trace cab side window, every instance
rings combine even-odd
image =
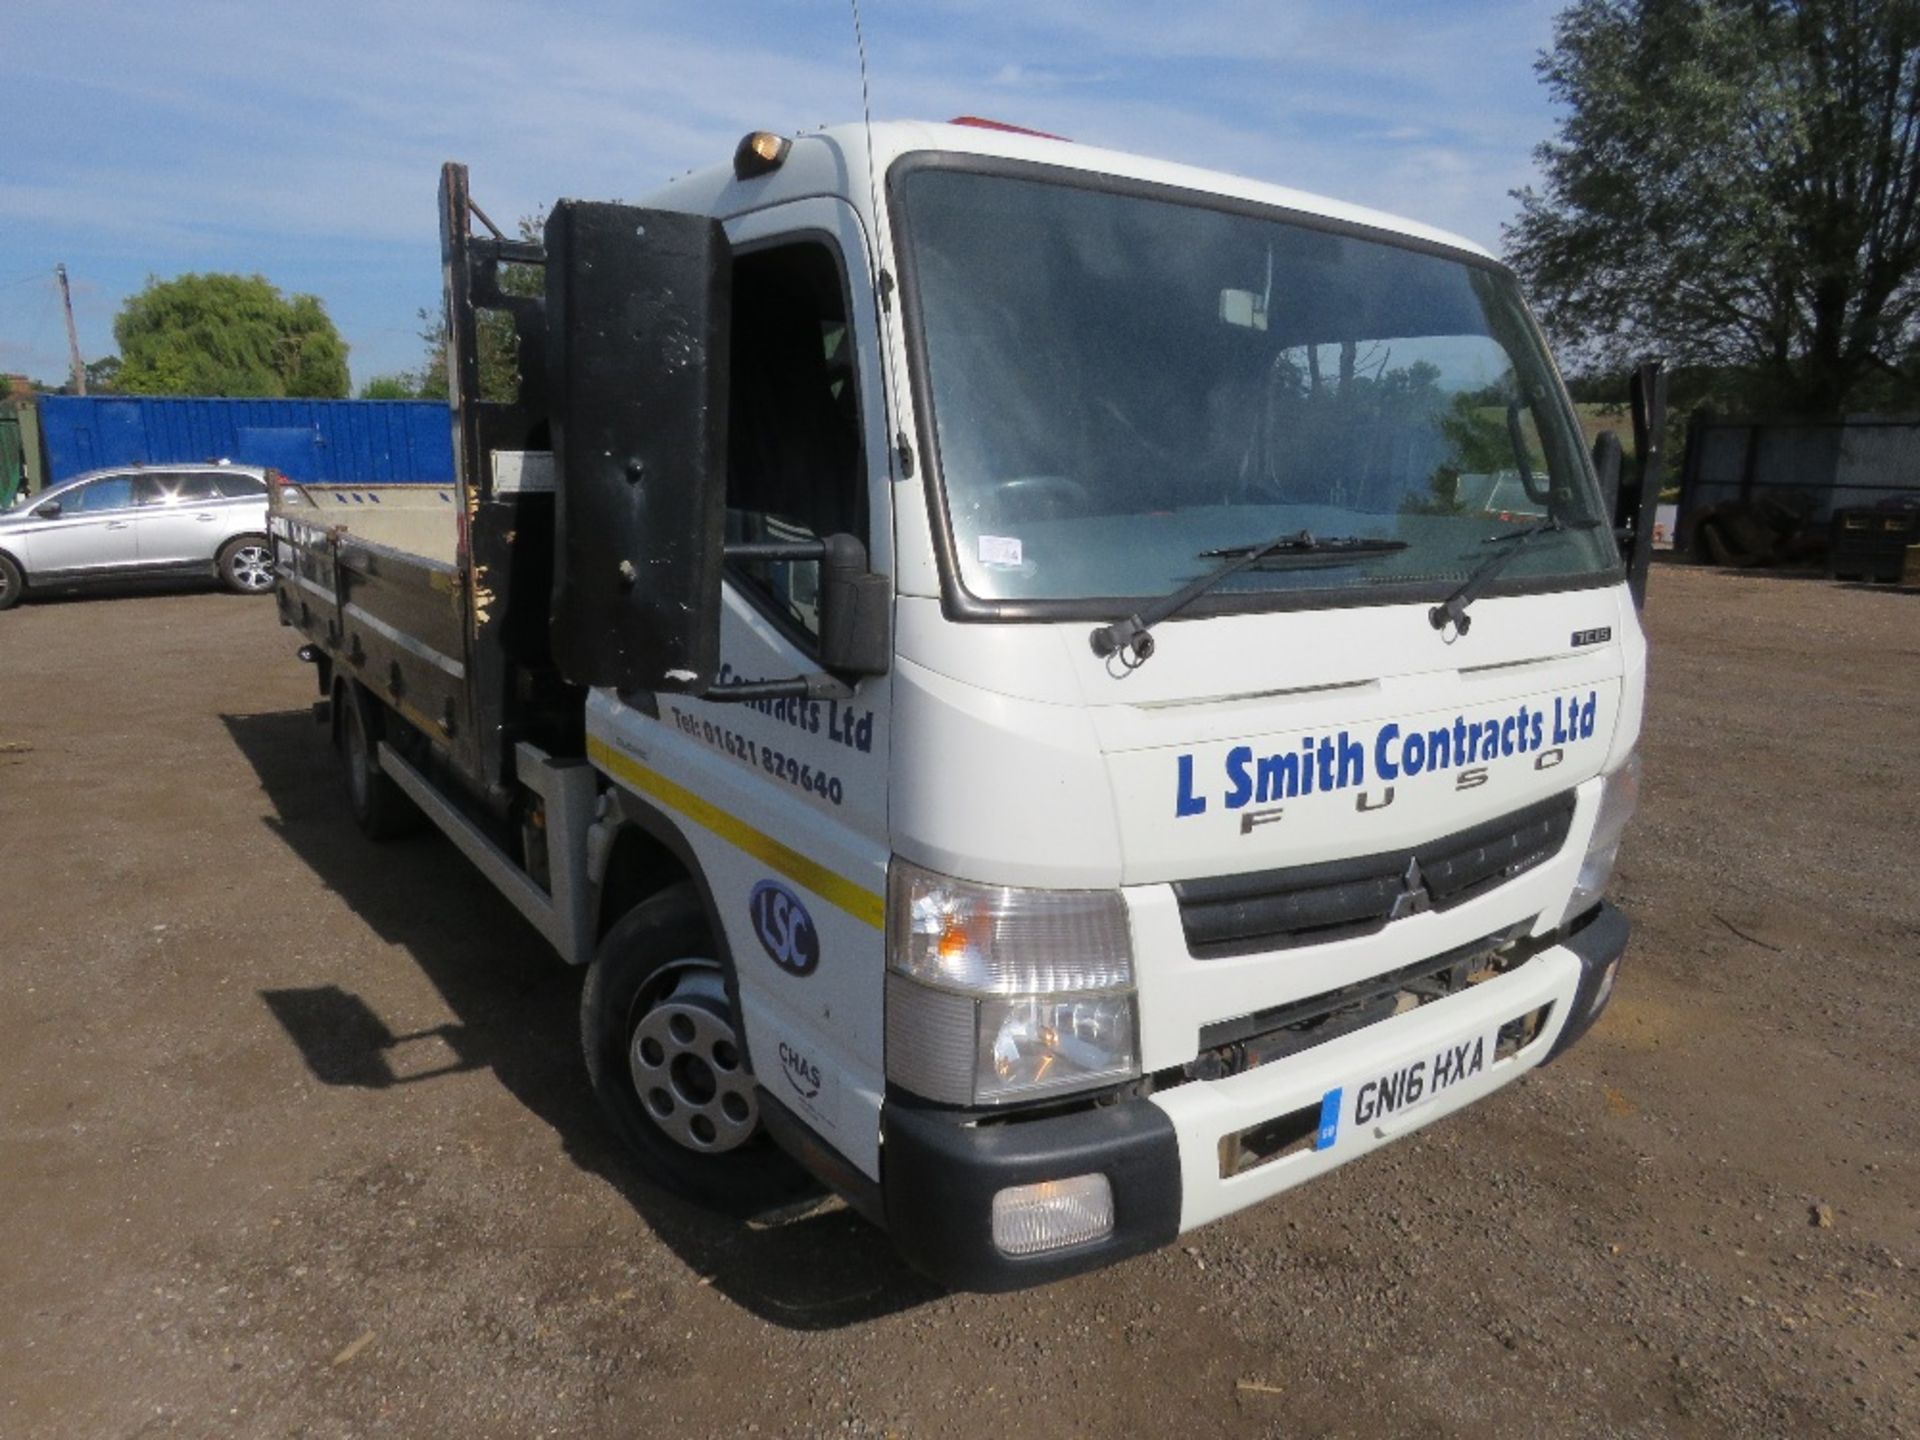
[[[842,532],[868,540],[866,477],[843,274],[837,254],[826,242],[810,239],[737,255],[734,267],[726,538],[731,542],[804,541]],[[797,639],[810,642],[818,639],[819,562],[731,562],[729,577]]]

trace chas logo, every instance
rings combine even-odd
[[[784,1075],[788,1083],[801,1098],[810,1100],[818,1097],[822,1083],[822,1077],[818,1065],[808,1057],[783,1041],[778,1044],[778,1053]]]
[[[750,895],[749,910],[756,936],[774,963],[791,974],[803,977],[813,973],[819,962],[820,950],[818,933],[808,912],[798,897],[777,882],[769,880],[756,883]]]

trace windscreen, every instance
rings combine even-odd
[[[895,176],[947,520],[960,581],[974,598],[1010,603],[1163,595],[1282,534],[1390,542],[1342,549],[1295,547],[1243,570],[1219,588],[1228,605],[1285,604],[1350,591],[1356,604],[1445,591],[1486,558],[1493,539],[1553,517],[1566,522],[1517,552],[1491,591],[1592,583],[1618,564],[1570,410],[1508,274],[1495,267],[1274,216],[1009,174],[910,164]]]

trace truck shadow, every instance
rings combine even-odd
[[[321,972],[311,986],[263,991],[260,999],[322,1084],[379,1090],[485,1069],[530,1112],[554,1128],[575,1164],[613,1185],[682,1261],[735,1302],[770,1323],[801,1330],[834,1329],[912,1308],[943,1293],[904,1265],[881,1232],[837,1203],[742,1224],[694,1208],[641,1180],[599,1115],[579,1056],[577,1008],[582,975],[559,962],[543,940],[449,843],[435,833],[381,846],[363,838],[348,816],[332,756],[310,710],[220,717],[273,804],[265,824],[382,938],[405,951],[439,991],[456,1020],[427,1031],[396,1035],[364,1000]]]

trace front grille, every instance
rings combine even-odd
[[[1568,837],[1574,806],[1574,792],[1568,792],[1486,823],[1409,848],[1352,859],[1180,882],[1173,885],[1190,953],[1197,958],[1218,958],[1329,941],[1377,932],[1393,919],[1423,909],[1444,910],[1481,895],[1553,858]]]

